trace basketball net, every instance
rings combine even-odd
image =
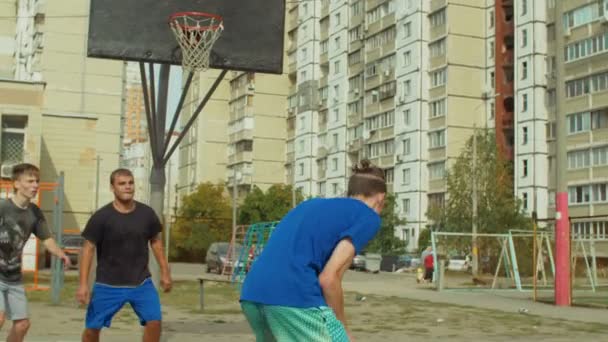
[[[169,25],[176,38],[182,52],[182,63],[183,69],[191,72],[204,71],[209,68],[210,53],[213,45],[219,37],[224,29],[223,24],[223,20],[221,16],[199,12],[180,12],[172,15],[169,20]]]

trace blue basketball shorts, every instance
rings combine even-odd
[[[127,302],[132,307],[139,319],[142,326],[145,326],[148,321],[161,321],[162,319],[160,300],[158,293],[151,279],[147,278],[141,285],[134,287],[119,287],[96,283],[93,288],[91,299],[87,310],[85,327],[89,329],[100,329],[104,327],[110,327],[112,318]]]

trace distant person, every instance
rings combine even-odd
[[[82,336],[82,342],[99,342],[101,328],[110,326],[113,316],[128,302],[144,327],[143,342],[159,342],[161,334],[161,307],[158,293],[151,279],[151,275],[148,269],[149,245],[160,267],[160,285],[166,293],[171,290],[172,282],[168,264],[164,256],[163,247],[160,235],[161,223],[152,208],[134,200],[134,177],[128,169],[116,169],[110,176],[111,189],[114,194],[114,200],[94,213],[87,223],[82,235],[85,240],[82,249],[82,257],[80,271],[80,286],[77,292],[77,300],[83,304],[88,303],[86,318],[86,327]],[[90,303],[88,281],[90,268],[95,250],[97,254],[96,282],[93,288]]]
[[[428,282],[432,282],[433,278],[434,268],[434,256],[431,250],[431,253],[427,254],[424,259],[423,261],[425,269],[424,281]]]
[[[6,319],[13,321],[11,329],[8,334],[7,341],[14,342],[22,342],[30,326],[26,296],[22,280],[22,252],[25,244],[32,233],[41,240],[48,251],[61,259],[66,267],[71,265],[70,259],[56,243],[52,237],[43,214],[39,207],[32,202],[38,193],[40,183],[39,179],[40,172],[38,168],[31,164],[24,163],[13,166],[12,177],[14,195],[9,199],[0,199],[0,327],[2,327]]]
[[[379,215],[384,205],[386,186],[383,170],[363,160],[360,166],[354,168],[348,184],[347,198],[316,198],[305,201],[289,212],[278,225],[245,279],[242,289],[241,300],[242,309],[258,341],[349,341],[350,332],[347,325],[343,297],[342,280],[353,259],[379,231],[381,220]]]

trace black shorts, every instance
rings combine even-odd
[[[425,272],[424,279],[427,280],[431,280],[433,276],[434,268],[425,268]]]

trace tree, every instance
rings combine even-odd
[[[401,226],[405,225],[406,221],[399,217],[397,209],[396,198],[394,194],[390,193],[386,195],[384,208],[381,214],[382,223],[378,233],[366,248],[366,252],[378,253],[384,255],[399,255],[405,253],[405,247],[407,242],[402,240],[395,235],[395,228]]]
[[[462,152],[447,173],[447,199],[444,206],[435,206],[428,208],[427,217],[434,222],[430,228],[435,231],[471,233],[473,224],[473,185],[475,181],[477,189],[477,216],[476,220],[478,233],[507,233],[511,229],[531,229],[532,220],[524,213],[520,200],[513,193],[512,164],[499,153],[494,134],[485,131],[477,133],[476,156],[476,163],[473,162],[473,136],[468,140]],[[452,236],[442,238],[438,246],[439,252],[449,254],[456,253],[471,254],[473,241],[471,237],[457,237]],[[489,237],[476,237],[480,256],[484,256],[488,264],[495,264],[500,253],[501,247],[497,239]]]
[[[171,248],[171,256],[177,260],[202,262],[210,244],[216,241],[230,241],[232,232],[231,213],[231,205],[225,194],[225,189],[223,185],[215,185],[211,183],[203,183],[198,186],[196,191],[183,197],[176,222],[172,229]]]
[[[519,200],[513,193],[512,164],[500,155],[493,133],[477,133],[477,154],[476,168],[473,164],[473,136],[468,140],[463,151],[447,173],[447,199],[444,207],[431,207],[427,213],[428,217],[434,221],[434,230],[454,232],[471,232],[473,216],[472,206],[473,190],[473,182],[477,183],[477,224],[479,233],[507,233],[509,229],[525,229],[531,227],[531,219],[525,215]]]
[[[264,193],[259,187],[254,186],[250,193],[245,198],[239,209],[239,224],[250,224],[260,222],[279,221],[292,207],[292,185],[277,184],[272,186]],[[296,203],[302,202],[303,197],[299,190],[296,193]]]

